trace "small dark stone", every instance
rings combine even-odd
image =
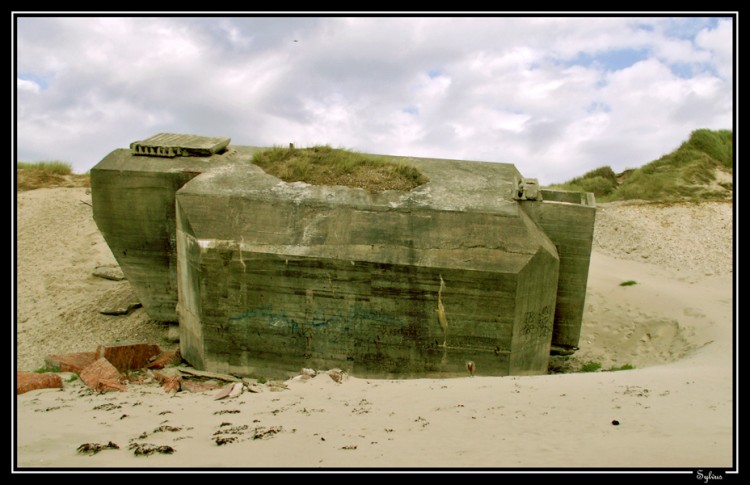
[[[100,266],[96,267],[92,274],[98,277],[115,281],[120,281],[126,279],[122,271],[119,266],[115,265],[107,265],[105,266]]]
[[[139,302],[134,302],[120,306],[114,306],[106,308],[101,309],[99,313],[106,315],[118,316],[130,314],[134,310],[142,307],[142,304]]]
[[[620,422],[617,420],[612,420],[612,423],[611,424],[615,426],[619,426]]]

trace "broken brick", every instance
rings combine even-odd
[[[147,368],[154,369],[162,369],[167,366],[174,363],[176,357],[177,351],[163,351],[152,360],[147,366]]]
[[[139,343],[137,344],[107,345],[109,346],[100,345],[97,349],[96,354],[96,358],[105,358],[120,372],[144,368],[148,365],[151,358],[160,354],[161,350],[158,345],[152,344]]]
[[[32,390],[52,388],[62,388],[63,384],[59,375],[51,373],[39,373],[19,371],[17,374],[17,394],[19,395]]]
[[[182,384],[182,378],[180,372],[154,372],[154,376],[161,385],[164,390],[168,393],[173,394],[181,390]]]
[[[162,388],[168,393],[173,394],[181,390],[181,377],[173,377],[162,382]]]
[[[48,368],[55,369],[64,372],[70,372],[79,373],[86,367],[96,360],[95,352],[77,352],[79,353],[57,354],[48,355],[45,359],[45,363]]]
[[[121,376],[117,369],[105,358],[100,358],[85,368],[80,374],[80,378],[85,385],[98,391],[103,392],[114,390],[122,391],[127,390],[127,387],[121,384]]]

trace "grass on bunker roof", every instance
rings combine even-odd
[[[252,161],[268,173],[288,182],[303,182],[314,185],[337,185],[358,188],[374,193],[389,190],[408,191],[430,180],[415,167],[390,160],[386,157],[363,154],[348,150],[332,148],[328,146],[319,145],[308,148],[290,148],[275,147],[255,154]]]

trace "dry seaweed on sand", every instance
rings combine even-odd
[[[155,453],[166,454],[171,454],[176,451],[173,447],[166,445],[156,445],[145,443],[132,443],[129,447],[130,450],[133,450],[134,455],[139,456],[147,456],[151,455]]]
[[[97,443],[85,443],[81,445],[76,449],[79,454],[86,454],[93,455],[98,453],[103,450],[110,449],[119,449],[119,446],[111,441],[105,444]]]

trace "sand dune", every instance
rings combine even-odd
[[[563,368],[574,369],[591,360],[601,363],[603,369],[632,364],[636,370],[519,377],[468,377],[449,379],[374,380],[349,377],[338,384],[324,374],[305,381],[289,380],[286,389],[275,392],[267,385],[257,386],[264,391],[216,401],[215,392],[166,394],[156,385],[133,385],[124,393],[93,394],[76,379],[63,389],[31,391],[16,398],[17,436],[15,455],[18,467],[232,468],[287,467],[475,467],[506,468],[673,467],[691,469],[733,467],[733,383],[731,215],[730,204],[707,203],[676,206],[610,204],[600,207],[580,349],[572,358],[555,360]],[[16,363],[20,371],[40,367],[46,354],[95,349],[98,344],[115,340],[150,341],[169,348],[166,326],[149,321],[142,308],[123,318],[97,314],[102,306],[131,292],[128,282],[114,282],[90,276],[95,266],[115,262],[91,218],[90,198],[83,189],[42,189],[18,194],[17,315]],[[136,455],[130,446],[149,444],[173,448],[172,454]],[[76,453],[81,444],[111,442],[120,447],[91,454]],[[628,279],[639,283],[633,286],[619,286]]]

